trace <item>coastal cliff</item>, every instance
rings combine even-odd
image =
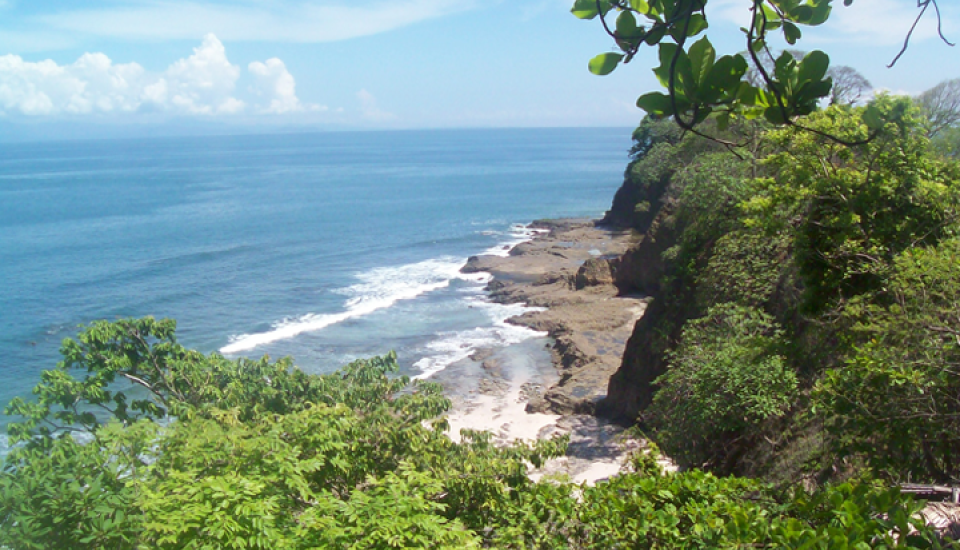
[[[734,152],[695,135],[678,137],[668,121],[646,120],[636,132],[633,159],[604,222],[633,233],[632,245],[615,260],[614,283],[621,295],[645,295],[649,302],[644,316],[637,321],[595,414],[629,425],[636,424],[681,466],[782,482],[826,482],[867,473],[884,479],[922,478],[940,482],[955,478],[960,466],[952,436],[956,426],[956,305],[960,296],[960,241],[956,240],[960,166],[931,150],[920,119],[901,119],[898,131],[877,139],[863,139],[856,109],[832,108],[808,117],[810,125],[832,133],[842,126],[863,142],[847,147],[809,133],[747,125],[722,130],[728,142],[745,144]],[[908,99],[882,98],[875,109],[909,113]]]

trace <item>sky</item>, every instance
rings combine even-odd
[[[659,88],[650,69],[656,64],[656,50],[643,51],[633,62],[602,78],[587,72],[588,59],[613,47],[597,21],[580,21],[569,13],[572,0],[131,0],[0,0],[0,140],[125,130],[135,133],[165,128],[274,129],[374,129],[480,127],[635,126],[644,114],[633,105],[639,95]],[[916,0],[856,0],[850,8],[836,0],[832,17],[822,28],[806,29],[798,48],[826,50],[834,64],[856,67],[875,87],[914,95],[948,78],[960,77],[960,47],[950,48],[938,40],[932,10],[915,31],[910,48],[895,68],[887,69],[917,13]],[[706,33],[722,54],[744,49],[741,31],[749,0],[710,0],[707,13],[711,26]],[[960,41],[960,0],[940,0],[945,35]]]

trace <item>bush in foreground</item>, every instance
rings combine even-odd
[[[0,545],[11,549],[176,548],[232,549],[383,548],[675,548],[742,547],[848,548],[877,547],[928,548],[937,545],[931,533],[910,517],[918,506],[894,492],[859,483],[829,487],[811,495],[801,491],[778,491],[755,480],[719,477],[697,471],[664,475],[649,454],[636,457],[634,471],[593,487],[576,486],[561,480],[529,481],[527,468],[564,453],[565,439],[495,447],[488,433],[467,433],[462,444],[445,437],[443,414],[451,406],[438,385],[394,376],[397,367],[394,355],[354,362],[335,374],[307,375],[286,361],[233,361],[188,350],[176,343],[173,321],[146,319],[95,323],[63,345],[64,361],[43,375],[34,401],[14,400],[6,412],[22,417],[9,428],[16,445],[0,472]],[[919,530],[910,537],[896,537],[912,527]]]

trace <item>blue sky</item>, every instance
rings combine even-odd
[[[536,126],[634,126],[643,114],[632,105],[638,95],[658,88],[651,72],[657,54],[652,49],[607,77],[592,76],[586,69],[588,59],[613,45],[595,21],[579,21],[568,13],[572,0],[403,0],[355,2],[344,0],[32,0],[0,0],[0,131],[25,124],[56,123],[78,125],[166,124],[175,123],[324,128],[406,128]],[[911,48],[895,69],[887,69],[916,12],[915,0],[858,0],[848,9],[837,0],[833,17],[822,28],[805,30],[802,49],[824,49],[836,64],[855,66],[878,88],[916,94],[944,79],[960,77],[960,48],[949,48],[936,39],[933,14],[917,30]],[[709,37],[725,54],[743,49],[738,27],[749,0],[711,0]],[[960,1],[941,0],[946,34],[960,40]]]

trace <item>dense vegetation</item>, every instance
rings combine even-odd
[[[528,467],[563,452],[563,439],[496,448],[487,433],[468,433],[461,444],[444,436],[442,414],[449,405],[436,385],[389,375],[397,367],[392,355],[358,362],[327,376],[308,375],[284,362],[230,360],[185,349],[174,340],[174,322],[147,319],[95,323],[63,346],[64,362],[44,374],[33,402],[17,400],[8,409],[24,418],[9,430],[19,444],[6,460],[0,478],[0,546],[13,549],[297,549],[320,548],[661,548],[756,547],[787,548],[938,547],[935,537],[911,515],[918,507],[893,491],[862,482],[827,485],[811,492],[696,471],[664,475],[651,452],[633,458],[634,471],[593,487],[576,486],[557,478],[534,483],[526,475]],[[114,389],[121,378],[135,385],[121,393]]]
[[[633,254],[643,259],[657,254],[657,270],[624,269],[619,282],[624,289],[653,291],[654,301],[634,335],[624,366],[611,383],[611,397],[601,409],[615,416],[636,415],[661,447],[684,466],[785,482],[836,480],[865,475],[888,481],[956,482],[960,475],[960,281],[960,165],[931,144],[932,121],[911,99],[880,96],[870,104],[889,120],[879,136],[850,148],[824,135],[855,141],[866,138],[869,130],[861,121],[865,108],[836,105],[806,117],[802,123],[820,134],[790,128],[764,129],[752,125],[729,129],[751,145],[734,151],[692,135],[681,136],[669,122],[647,119],[637,132],[638,148],[610,219],[645,233]],[[934,141],[942,145],[955,127],[938,128]]]

